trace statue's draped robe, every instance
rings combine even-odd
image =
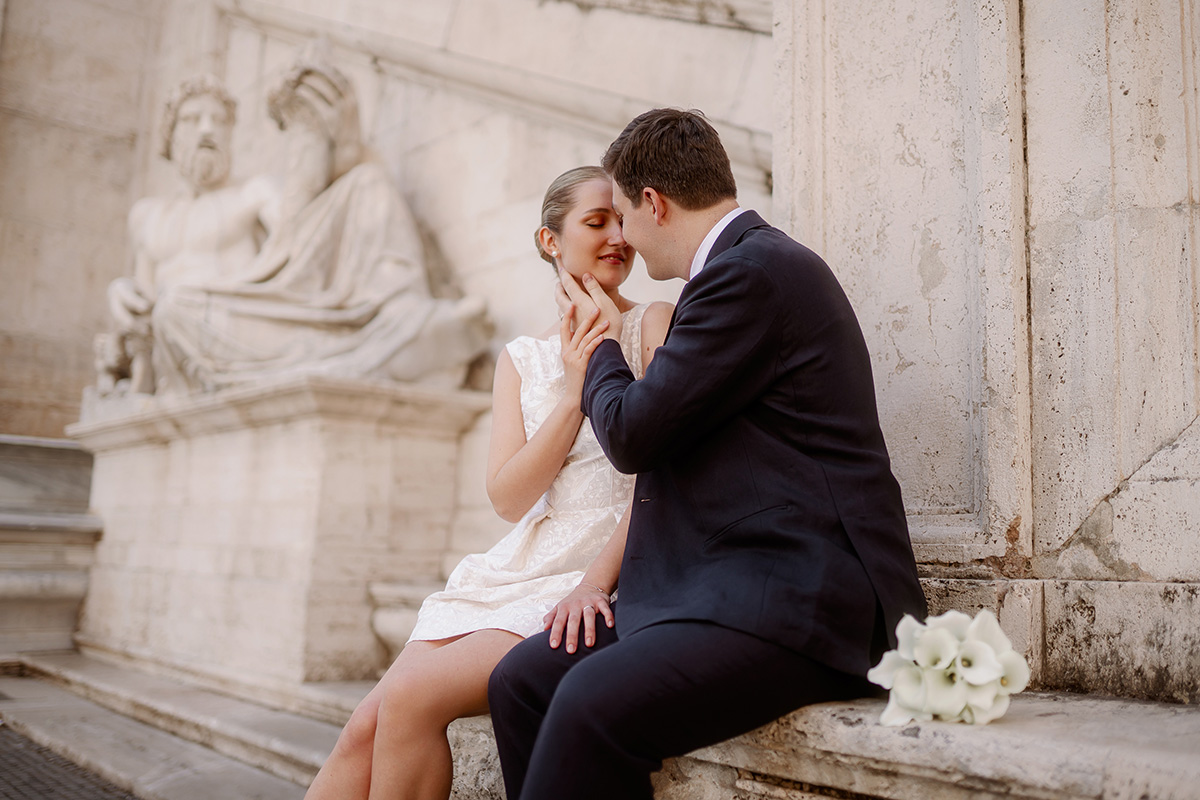
[[[281,224],[243,273],[214,284],[183,283],[161,288],[152,313],[154,360],[159,392],[213,390],[246,382],[302,374],[389,378],[408,381],[455,371],[483,351],[489,335],[482,314],[458,301],[432,297],[419,236],[410,212],[379,165],[364,162],[336,180],[294,218]]]

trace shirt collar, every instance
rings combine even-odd
[[[714,225],[702,241],[693,259],[689,273],[689,280],[695,278],[703,268],[710,252],[718,237],[730,223],[747,209],[736,207]]]

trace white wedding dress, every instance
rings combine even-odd
[[[607,542],[632,498],[634,477],[618,473],[607,460],[586,418],[562,467],[550,487],[510,532],[486,553],[467,556],[451,573],[445,590],[434,593],[424,601],[410,640],[436,640],[484,629],[501,629],[526,637],[544,630],[543,616],[578,584],[590,564]],[[565,377],[558,334],[546,339],[519,337],[506,346],[521,379],[520,401],[527,441],[533,435],[563,396]],[[641,321],[647,305],[639,305],[624,314],[619,344],[636,378],[642,377]]]

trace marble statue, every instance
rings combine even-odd
[[[351,81],[322,58],[307,54],[277,83],[268,96],[268,111],[283,133],[287,163],[281,179],[255,178],[240,186],[227,186],[233,103],[212,79],[194,82],[208,89],[182,88],[168,105],[164,155],[177,161],[191,191],[173,198],[148,198],[135,205],[129,217],[136,262],[134,278],[115,281],[109,295],[118,330],[96,346],[102,389],[115,386],[159,394],[201,392],[298,374],[378,378],[458,388],[471,361],[484,351],[491,332],[484,303],[478,297],[434,298],[414,217],[380,164],[367,157],[360,133],[357,101]]]
[[[166,102],[161,128],[160,155],[176,164],[187,187],[174,195],[144,198],[133,205],[128,220],[134,263],[134,276],[116,279],[109,287],[109,307],[116,324],[114,333],[97,336],[96,351],[100,393],[109,394],[121,384],[133,392],[149,394],[156,390],[151,360],[153,348],[152,320],[156,297],[172,285],[201,285],[248,265],[257,254],[267,225],[277,213],[278,195],[269,178],[254,179],[241,186],[229,186],[232,130],[237,104],[214,75],[205,75],[181,82]]]

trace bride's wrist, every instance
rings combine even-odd
[[[595,584],[585,581],[580,581],[579,586],[589,588],[607,596],[612,597],[610,592]]]

